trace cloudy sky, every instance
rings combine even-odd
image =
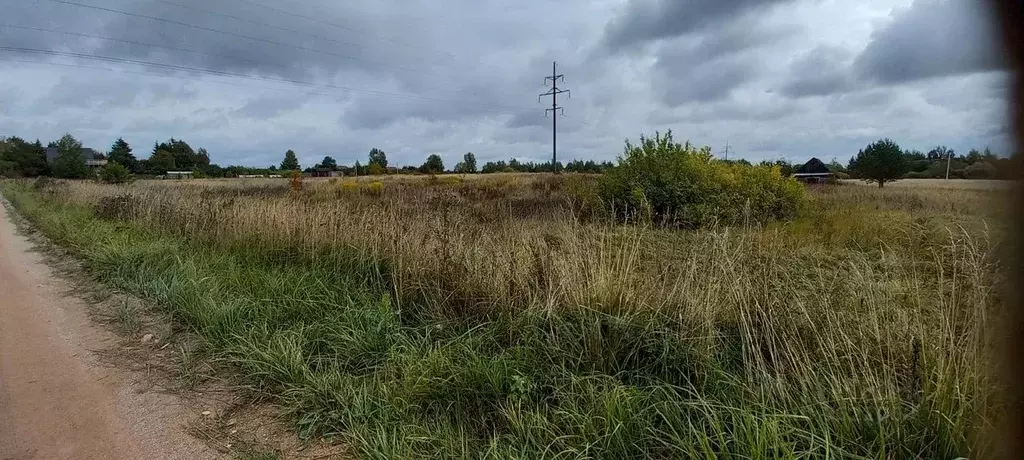
[[[448,0],[0,0],[0,134],[50,141],[69,131],[90,147],[105,150],[120,135],[144,158],[155,141],[176,137],[208,150],[216,163],[261,166],[279,163],[285,150],[294,149],[305,167],[331,154],[340,163],[363,161],[372,146],[386,151],[392,164],[420,164],[428,154],[439,153],[450,168],[466,151],[473,151],[480,162],[513,157],[539,162],[551,157],[551,125],[544,112],[551,100],[537,101],[555,59],[573,97],[561,100],[566,116],[559,119],[559,159],[614,160],[626,138],[672,129],[677,139],[710,146],[720,155],[728,142],[732,158],[807,160],[810,156],[844,161],[870,141],[889,136],[905,147],[925,150],[942,143],[962,152],[987,145],[1001,153],[1008,150],[1005,96],[1008,75],[981,0],[576,0],[546,1]]]

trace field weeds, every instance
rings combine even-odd
[[[363,458],[829,458],[984,457],[991,452],[985,436],[1001,419],[993,325],[999,323],[1006,240],[1002,196],[998,192],[841,186],[816,189],[796,221],[686,232],[611,223],[593,196],[593,179],[572,175],[378,182],[310,181],[293,193],[286,181],[256,185],[139,183],[124,188],[87,183],[4,183],[4,194],[44,232],[79,255],[102,281],[153,300],[208,343],[209,352],[240,370],[249,384],[280,400],[304,436],[338,436]]]

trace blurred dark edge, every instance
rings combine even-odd
[[[1014,223],[1015,251],[1009,286],[1009,301],[1011,320],[1007,322],[1005,333],[1009,343],[1005,354],[1007,374],[1004,381],[1009,391],[1008,398],[1009,404],[1007,426],[999,433],[1002,437],[1002,458],[1019,459],[1024,458],[1024,393],[1024,301],[1021,295],[1021,281],[1024,274],[1024,244],[1020,244],[1024,235],[1024,188],[1016,187],[1014,201]],[[1024,147],[1024,75],[1021,71],[1024,67],[1024,0],[987,0],[995,13],[993,16],[997,21],[1013,80],[1008,101],[1008,111],[1014,135],[1017,152],[1021,152]]]

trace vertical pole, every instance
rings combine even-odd
[[[949,150],[948,154],[947,155],[947,159],[946,180],[948,180],[950,171],[951,156],[953,152],[953,150]]]
[[[561,93],[570,93],[571,98],[571,91],[558,88],[557,83],[559,79],[564,79],[562,75],[557,74],[557,62],[553,60],[552,67],[552,75],[549,77],[545,77],[545,85],[550,78],[552,86],[550,91],[539,95],[538,100],[542,97],[552,96],[552,105],[550,109],[545,109],[545,113],[550,110],[553,116],[552,119],[552,168],[557,174],[557,119],[558,111],[562,108],[557,105],[557,95]]]
[[[552,167],[555,172],[557,172],[557,100],[557,91],[552,93],[552,106],[553,138],[553,142]],[[556,66],[556,62],[553,61],[552,72],[552,76],[553,86],[557,75]]]

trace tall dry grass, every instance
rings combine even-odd
[[[455,325],[504,325],[497,334],[501,350],[542,347],[544,360],[528,362],[582,378],[609,376],[626,385],[614,404],[626,404],[638,387],[650,390],[634,407],[616,409],[645,423],[627,444],[615,445],[616,434],[598,430],[591,441],[610,443],[594,450],[615,458],[624,452],[692,454],[759,452],[766,458],[829,454],[880,457],[984,455],[984,434],[1001,416],[995,382],[992,326],[1003,316],[1000,292],[1005,242],[1002,197],[998,192],[842,186],[818,188],[799,219],[756,228],[723,228],[685,232],[609,223],[592,200],[589,179],[509,176],[494,180],[384,183],[373,192],[370,184],[318,180],[292,195],[286,183],[250,186],[150,183],[119,187],[77,182],[44,188],[47,201],[92,208],[104,219],[129,223],[233,253],[269,253],[282,270],[299,263],[342,272],[356,265],[371,267],[373,282],[389,289],[404,326]],[[538,406],[524,409],[508,400],[497,406],[505,413],[493,433],[539,436],[569,452],[581,446],[554,425],[583,426],[616,417],[579,410],[570,424]],[[584,401],[586,391],[561,378],[534,376],[571,401]],[[553,314],[569,325],[523,326]],[[670,446],[696,442],[707,444],[687,452]]]

